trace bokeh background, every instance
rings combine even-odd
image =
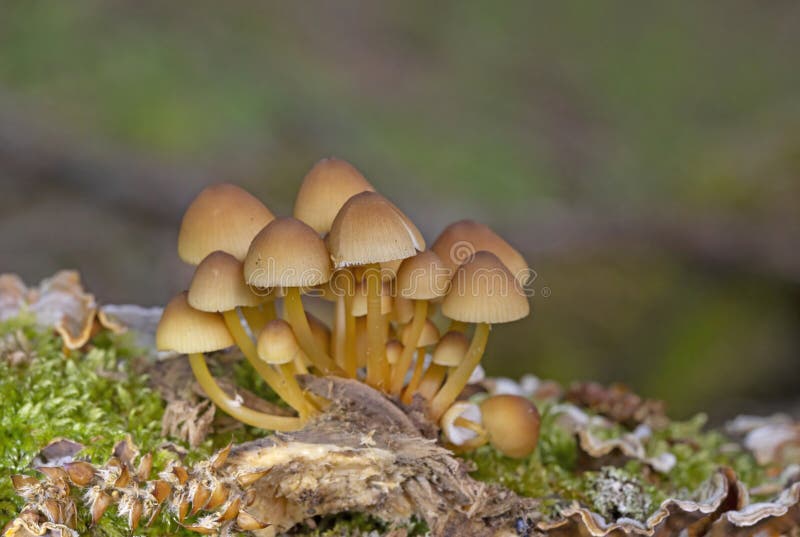
[[[0,10],[0,271],[15,271],[31,283],[61,268],[77,268],[102,302],[160,304],[185,286],[191,273],[174,252],[181,211],[204,185],[221,180],[238,183],[260,196],[277,213],[288,214],[301,177],[319,157],[334,155],[350,160],[417,222],[431,242],[450,220],[468,216],[488,223],[523,251],[538,274],[532,318],[494,330],[486,365],[491,374],[517,375],[528,371],[557,380],[623,381],[641,393],[666,399],[677,416],[705,408],[717,419],[741,412],[800,411],[800,27],[800,3],[795,1],[557,2],[341,2],[30,0],[2,0]]]

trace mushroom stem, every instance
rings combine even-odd
[[[436,422],[456,399],[468,382],[470,377],[480,361],[485,349],[490,329],[490,325],[486,323],[480,323],[476,327],[470,346],[463,360],[451,373],[442,387],[430,403],[430,415]]]
[[[385,342],[383,326],[383,316],[381,312],[381,298],[382,284],[379,265],[375,264],[370,266],[365,275],[367,287],[367,336],[368,336],[366,353],[367,357],[367,370],[366,383],[378,389],[383,389],[385,383],[386,373],[385,369],[387,365],[385,358]]]
[[[345,299],[344,295],[340,294],[336,297],[333,323],[332,340],[332,352],[335,363],[340,367],[346,370],[346,316]]]
[[[455,331],[465,333],[468,327],[467,323],[462,322],[460,321],[452,320],[450,325],[447,331]]]
[[[256,337],[269,321],[268,314],[257,307],[250,307],[242,306],[241,310],[244,317],[247,322],[254,337]]]
[[[356,319],[352,312],[353,296],[349,292],[345,297],[345,370],[348,377],[356,379],[358,366]]]
[[[256,346],[243,329],[235,310],[230,310],[223,313],[224,320],[234,340],[248,361],[261,377],[279,396],[302,416],[308,415],[312,410],[309,403],[305,399],[295,380],[293,384],[286,379],[258,357]]]
[[[416,344],[419,339],[424,327],[427,316],[428,302],[423,300],[415,301],[415,310],[411,328],[409,329],[407,341],[403,341],[404,348],[402,353],[394,367],[393,371],[390,394],[399,395],[402,389],[404,380],[410,366]]]
[[[424,374],[418,388],[418,393],[426,399],[430,400],[436,393],[440,387],[447,371],[447,367],[437,364],[432,364]]]
[[[480,436],[487,436],[487,433],[486,429],[476,422],[463,417],[458,417],[452,422],[455,426],[467,429],[475,433]]]
[[[417,348],[416,361],[412,376],[405,390],[401,399],[403,403],[410,404],[416,391],[423,374],[425,358],[425,354],[424,347]]]
[[[306,355],[303,353],[295,358],[293,362],[295,370],[297,375],[301,375],[308,374],[308,369],[306,365],[305,360],[307,360]]]
[[[333,362],[327,355],[324,350],[319,347],[311,331],[303,306],[300,294],[299,288],[295,287],[287,287],[284,302],[287,316],[287,320],[291,326],[298,340],[300,346],[310,359],[312,364],[320,370],[324,375],[339,374],[341,370]]]
[[[243,423],[264,429],[279,431],[293,431],[303,428],[306,419],[295,417],[277,416],[256,411],[241,405],[239,401],[231,398],[221,389],[212,376],[206,364],[204,355],[200,353],[189,354],[189,362],[197,381],[214,404],[222,410]]]

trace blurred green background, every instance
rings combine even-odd
[[[32,283],[62,267],[78,268],[101,301],[159,304],[186,285],[191,270],[178,261],[174,248],[182,210],[204,185],[221,180],[239,183],[260,196],[277,213],[288,214],[301,177],[319,157],[336,155],[351,161],[418,223],[430,242],[450,220],[468,216],[489,223],[523,251],[538,274],[532,318],[494,330],[486,363],[489,373],[513,375],[529,372],[560,380],[623,381],[646,395],[665,398],[677,416],[705,407],[716,417],[781,408],[800,413],[800,84],[800,3],[795,1],[623,2],[348,2],[3,0],[0,10],[0,272],[15,271]]]

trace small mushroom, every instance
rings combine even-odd
[[[397,296],[414,301],[414,313],[407,331],[404,330],[403,342],[406,348],[392,372],[390,388],[390,393],[397,395],[401,392],[403,381],[411,362],[414,347],[413,343],[418,340],[423,330],[428,311],[428,301],[443,296],[447,293],[452,273],[442,262],[437,254],[429,250],[404,260],[399,268],[396,282]]]
[[[442,304],[442,313],[449,318],[462,322],[477,323],[468,352],[461,364],[453,370],[442,387],[431,402],[430,408],[431,416],[436,420],[454,402],[468,382],[473,370],[477,367],[484,352],[491,324],[509,322],[523,318],[529,314],[529,303],[518,282],[496,255],[485,251],[479,251],[466,263],[460,266],[453,278],[450,289]]]
[[[295,370],[292,364],[300,358],[301,350],[291,326],[285,321],[280,319],[276,319],[269,322],[259,334],[257,342],[257,352],[260,359],[272,366],[276,367],[285,391],[289,393],[291,398],[285,401],[300,413],[301,417],[306,417],[312,412],[311,408],[295,378]]]
[[[537,408],[529,399],[514,395],[496,395],[488,398],[481,403],[480,408],[482,416],[482,423],[488,434],[489,443],[502,454],[514,458],[523,458],[529,456],[535,449],[538,442],[541,419]]]
[[[284,305],[288,321],[297,337],[300,345],[315,367],[324,373],[329,374],[339,370],[325,350],[319,347],[312,334],[304,309],[301,297],[301,288],[309,288],[323,284],[330,280],[332,274],[329,255],[324,243],[314,230],[306,224],[294,218],[277,218],[261,230],[252,241],[244,262],[244,275],[248,284],[260,287],[280,287],[285,292]]]
[[[469,348],[470,341],[464,333],[457,331],[448,331],[438,342],[432,354],[432,363],[423,376],[418,392],[426,399],[431,399],[439,389],[448,369],[452,371],[462,362]]]
[[[413,325],[407,325],[401,333],[401,340],[405,342],[406,347],[411,347],[417,349],[416,360],[411,378],[402,396],[402,401],[406,404],[410,404],[421,380],[423,373],[425,351],[425,347],[434,345],[440,340],[440,334],[438,329],[432,321],[425,319],[423,329],[415,342],[412,338],[411,330],[413,329]],[[403,367],[398,362],[397,368]]]
[[[380,311],[380,298],[383,280],[379,264],[413,256],[426,247],[421,234],[408,217],[384,197],[374,192],[362,192],[350,198],[344,205],[334,219],[327,241],[335,268],[362,266],[367,267],[363,278],[367,286],[367,330],[368,334],[366,382],[374,387],[385,389],[389,370],[384,357],[385,340],[382,336],[383,328],[383,317]]]
[[[262,301],[245,283],[243,272],[243,264],[230,254],[221,251],[217,251],[208,255],[197,267],[188,291],[187,298],[189,306],[200,311],[221,313],[225,323],[234,340],[248,361],[269,386],[300,413],[307,411],[307,405],[298,399],[299,387],[291,393],[289,387],[275,371],[259,360],[254,344],[243,328],[236,308],[254,308]],[[293,405],[302,403],[298,408]],[[252,330],[257,333],[256,327]]]
[[[228,396],[217,384],[206,365],[204,353],[223,349],[233,345],[234,341],[225,324],[223,317],[218,313],[204,312],[191,308],[187,300],[187,294],[183,292],[172,299],[165,308],[156,333],[156,342],[158,350],[166,350],[189,354],[190,365],[198,382],[210,399],[221,409],[243,423],[266,429],[284,431],[295,430],[302,427],[304,420],[299,418],[271,415],[244,407],[239,401]]]

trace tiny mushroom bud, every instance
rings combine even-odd
[[[396,364],[403,350],[404,346],[399,340],[394,339],[387,342],[386,347],[386,357],[389,364]]]
[[[496,395],[488,398],[481,403],[481,411],[483,418],[483,425],[488,433],[490,444],[501,453],[512,458],[523,458],[529,456],[536,448],[539,436],[540,424],[540,417],[536,406],[529,399],[516,395]]]
[[[432,398],[438,390],[444,378],[448,368],[452,370],[461,363],[468,350],[470,342],[466,335],[462,332],[456,331],[448,331],[438,342],[432,354],[432,364],[425,373],[419,386],[419,393],[427,399]]]
[[[257,346],[259,357],[270,364],[279,365],[291,363],[299,352],[301,352],[295,336],[289,324],[285,320],[277,319],[268,323],[261,332],[258,337]]]

